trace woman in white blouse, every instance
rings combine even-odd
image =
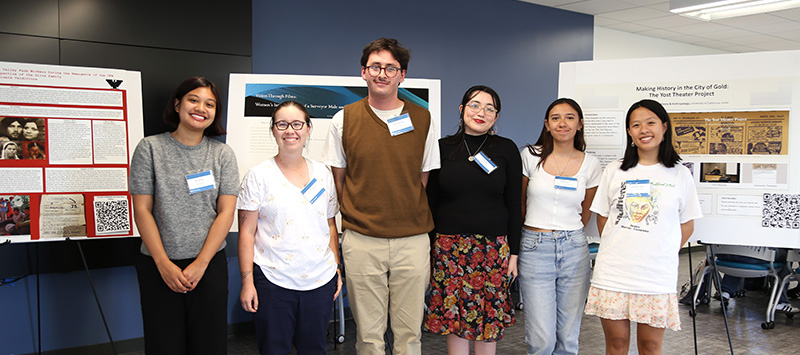
[[[519,270],[524,310],[528,354],[577,354],[581,318],[589,284],[590,269],[588,244],[583,230],[591,215],[589,209],[599,182],[601,169],[597,159],[584,151],[586,146],[583,135],[583,113],[577,102],[568,98],[559,98],[548,107],[542,131],[536,144],[522,151],[523,173],[523,189],[522,193],[524,222],[519,259]]]
[[[323,164],[304,158],[302,152],[310,133],[311,119],[303,105],[294,101],[286,101],[277,106],[273,114],[271,130],[279,149],[277,155],[252,168],[244,178],[237,204],[239,216],[239,260],[242,279],[241,304],[246,311],[255,313],[256,334],[261,353],[289,354],[294,346],[298,354],[324,354],[326,350],[325,336],[332,309],[332,302],[338,295],[342,284],[338,268],[338,236],[334,218],[339,209],[331,171]]]

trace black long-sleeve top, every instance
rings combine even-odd
[[[431,171],[427,187],[428,198],[435,224],[435,232],[443,234],[480,234],[492,238],[507,235],[511,254],[518,255],[522,224],[521,206],[522,170],[520,154],[514,142],[509,139],[494,135],[471,136],[464,134],[458,134],[440,139],[441,168]],[[486,141],[481,150],[498,167],[489,175],[475,163],[468,161],[468,155],[465,143],[469,146],[469,150],[474,156],[485,137]]]

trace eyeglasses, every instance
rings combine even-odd
[[[475,102],[470,102],[467,106],[472,112],[476,114],[480,112],[482,110],[484,111],[485,115],[492,117],[496,115],[497,114],[497,110],[495,107],[487,105],[482,107],[482,106]]]
[[[285,121],[274,122],[273,126],[279,130],[280,131],[285,131],[291,126],[293,130],[297,131],[303,129],[303,128],[306,123],[307,122],[301,121],[294,121],[290,123]]]
[[[378,65],[371,65],[367,66],[368,72],[371,76],[376,76],[376,77],[380,75],[381,71],[384,71],[387,77],[392,78],[396,76],[402,70],[401,68],[392,66],[382,67]]]

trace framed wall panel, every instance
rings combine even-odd
[[[0,34],[0,61],[21,62],[43,64],[58,64],[59,58],[58,40],[54,38],[50,38],[24,35]]]
[[[0,0],[0,32],[38,36],[51,37],[58,37],[59,33],[58,20],[59,0]]]
[[[144,0],[136,1],[80,0],[60,0],[60,34],[62,38],[93,42],[112,43],[161,48],[166,48],[216,53],[223,53],[249,56],[251,52],[251,0],[237,0],[219,1],[211,0],[177,1]]]

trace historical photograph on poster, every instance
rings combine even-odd
[[[753,155],[763,154],[766,155],[787,155],[786,148],[788,129],[788,114],[786,114],[784,119],[767,119],[752,123],[748,125],[748,132],[747,155]]]
[[[745,155],[787,155],[789,111],[763,111],[761,112],[720,112],[698,113],[678,113],[670,114],[674,128],[674,145],[679,154]]]
[[[84,198],[83,194],[46,194],[41,196],[40,211],[40,238],[56,238],[79,237],[86,235],[86,224]]]
[[[30,199],[29,195],[0,195],[0,235],[6,236],[9,235],[29,235],[31,230],[30,227]]]
[[[702,162],[700,165],[700,182],[729,183],[739,183],[740,181],[741,167],[739,163],[711,162]]]
[[[691,116],[687,116],[680,119],[673,118],[674,134],[674,144],[677,151],[681,154],[707,154],[707,127],[706,122],[701,119],[695,119]]]
[[[720,155],[739,155],[743,154],[743,144],[745,127],[743,124],[733,123],[715,123],[709,125],[709,133],[708,137],[709,145],[709,154]]]

